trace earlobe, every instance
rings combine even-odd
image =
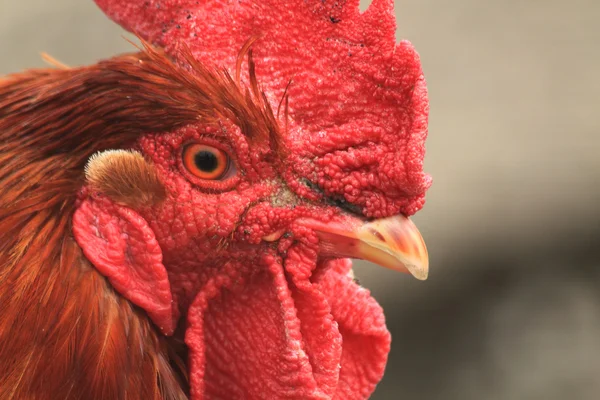
[[[178,313],[174,305],[167,272],[162,262],[162,251],[152,230],[144,218],[131,209],[114,203],[105,197],[87,197],[79,206],[73,216],[73,234],[86,257],[123,297],[145,310],[164,335],[171,335],[175,329]]]

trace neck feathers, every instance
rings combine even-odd
[[[85,164],[90,155],[100,150],[125,146],[143,132],[168,130],[197,118],[189,106],[162,95],[159,77],[150,80],[168,61],[161,58],[140,68],[140,60],[151,61],[146,53],[136,56],[128,55],[85,68],[33,71],[0,80],[0,267],[0,399],[122,399],[185,400],[182,364],[171,342],[157,333],[145,314],[115,293],[105,279],[92,268],[72,238],[70,222],[78,191],[83,185]]]

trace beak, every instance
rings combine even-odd
[[[331,223],[325,223],[313,220],[303,220],[302,223],[317,232],[320,240],[320,250],[322,255],[326,257],[342,258],[346,257],[367,260],[390,269],[412,274],[416,278],[420,280],[427,280],[429,263],[427,250],[423,239],[415,224],[408,218],[401,215],[368,222],[353,219],[348,221]]]

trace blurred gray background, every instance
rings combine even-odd
[[[414,217],[426,240],[430,253],[430,280],[423,282],[370,265],[361,265],[355,270],[363,285],[370,288],[385,309],[394,341],[386,375],[372,399],[474,400],[567,399],[600,400],[600,30],[600,2],[592,0],[496,1],[468,0],[400,0],[396,2],[399,38],[411,39],[421,55],[431,99],[430,132],[427,146],[426,169],[435,178],[425,208]],[[122,31],[98,10],[91,0],[0,0],[0,75],[43,65],[39,54],[43,51],[70,65],[87,64],[133,49],[122,37]]]

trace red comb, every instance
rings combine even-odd
[[[116,22],[177,57],[179,45],[186,45],[196,59],[210,65],[228,68],[234,74],[238,53],[248,39],[255,37],[253,52],[258,80],[276,110],[288,82],[290,133],[302,139],[295,142],[307,146],[318,137],[320,142],[312,147],[320,147],[329,134],[351,147],[370,142],[386,147],[373,153],[385,167],[353,178],[362,181],[376,181],[373,187],[363,186],[364,193],[373,192],[371,198],[347,199],[363,206],[376,205],[366,213],[376,217],[401,212],[410,216],[423,206],[425,190],[430,186],[430,177],[422,172],[425,139],[427,135],[428,102],[426,87],[418,55],[408,41],[395,42],[395,20],[392,0],[374,0],[365,13],[359,11],[359,0],[336,1],[320,0],[289,1],[279,0],[248,1],[132,0],[96,0],[97,4]],[[333,177],[321,184],[330,194],[347,196],[342,187],[336,187]],[[394,199],[383,204],[377,193],[387,193]]]

